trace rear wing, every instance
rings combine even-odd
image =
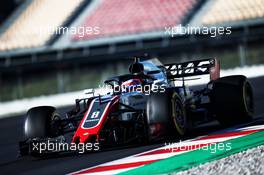
[[[185,62],[181,63],[169,64],[165,64],[164,67],[166,70],[167,74],[167,78],[170,80],[174,80],[178,78],[182,78],[186,77],[195,76],[201,75],[210,74],[210,80],[215,80],[219,78],[220,76],[220,64],[218,60],[216,59],[204,59],[202,60],[198,60]]]

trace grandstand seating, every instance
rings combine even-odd
[[[72,13],[80,4],[84,0],[33,0],[30,4],[22,13],[9,27],[0,37],[0,51],[13,49],[20,48],[29,48],[43,45],[49,40],[52,35],[52,32],[49,32],[50,28],[55,28],[63,24],[63,23]]]
[[[195,5],[195,4],[199,2],[198,0],[131,0],[127,1],[121,0],[103,0],[92,13],[88,15],[84,21],[80,26],[89,27],[100,27],[100,35],[86,35],[83,37],[77,35],[73,36],[72,40],[84,40],[108,36],[114,36],[146,32],[164,30],[164,27],[174,26],[182,22],[182,21]]]
[[[249,20],[259,18],[263,18],[264,16],[264,0],[230,0],[232,1],[224,0],[213,0],[213,2],[210,8],[206,11],[201,20],[202,24],[218,24],[228,22],[238,21]]]
[[[198,4],[204,1],[198,0],[112,0],[102,0],[96,1],[97,5],[90,8],[89,13],[83,12],[82,18],[76,18],[75,21],[81,21],[79,27],[100,27],[100,34],[75,35],[67,39],[70,41],[77,41],[88,40],[106,37],[119,36],[148,32],[163,31],[165,27],[174,26],[178,24],[183,24],[188,16]],[[84,0],[35,0],[31,2],[0,36],[0,51],[16,49],[17,48],[29,48],[42,46],[51,39],[52,35],[47,29],[59,27],[68,19]],[[225,23],[226,22],[250,20],[264,17],[264,0],[234,0],[230,1],[222,0],[209,0],[203,5],[210,4],[209,8],[205,8],[204,13],[198,17],[198,24],[209,25]]]

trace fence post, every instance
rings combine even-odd
[[[240,67],[244,67],[246,64],[246,53],[244,44],[239,44],[238,48],[239,52],[240,63]]]

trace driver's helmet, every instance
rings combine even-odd
[[[140,79],[132,79],[125,81],[121,84],[122,90],[122,92],[129,92],[136,91],[136,89],[139,85],[140,87],[142,83]]]
[[[133,62],[129,67],[129,72],[132,74],[137,74],[135,75],[142,73],[144,73],[144,68],[143,64],[139,62],[139,58],[135,58],[134,64]]]

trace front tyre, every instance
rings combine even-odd
[[[25,139],[40,138],[54,137],[58,136],[59,132],[59,128],[60,127],[56,126],[56,121],[60,120],[60,116],[56,113],[56,109],[54,107],[48,106],[38,106],[40,107],[35,107],[30,109],[27,113],[25,122],[24,127],[24,131]]]

